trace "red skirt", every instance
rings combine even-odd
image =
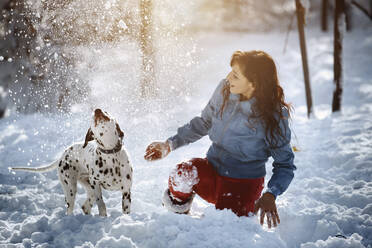
[[[214,204],[217,209],[231,209],[237,216],[248,216],[248,213],[254,211],[254,207],[255,201],[259,199],[264,186],[264,177],[251,179],[236,179],[218,175],[213,166],[209,163],[207,159],[195,158],[192,160],[178,164],[175,171],[169,176],[169,189],[173,197],[177,200],[185,202],[189,200],[193,193],[195,193],[208,202]],[[187,186],[186,187],[182,187],[181,183]]]

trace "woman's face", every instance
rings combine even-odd
[[[243,74],[240,69],[239,65],[236,63],[232,65],[232,70],[227,76],[227,80],[229,81],[230,87],[230,92],[234,94],[239,94],[242,96],[242,100],[247,100],[251,98],[255,89],[252,82],[249,81]]]

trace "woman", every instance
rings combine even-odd
[[[177,213],[186,213],[190,210],[192,201],[195,194],[215,205],[217,209],[230,209],[239,216],[248,216],[261,210],[260,221],[262,226],[266,214],[268,227],[276,226],[280,221],[275,202],[276,198],[287,189],[294,176],[294,155],[290,146],[291,133],[288,124],[291,106],[284,102],[284,94],[278,80],[276,67],[273,60],[267,53],[260,51],[253,51],[245,52],[237,51],[232,56],[230,63],[232,70],[225,79],[221,81],[207,105],[202,112],[200,117],[195,117],[187,124],[179,128],[177,134],[164,142],[154,142],[147,147],[145,157],[149,161],[157,160],[167,156],[169,152],[199,139],[208,134],[212,142],[205,158],[196,158],[178,165],[169,177],[169,187],[163,195],[163,204],[170,210]],[[264,186],[265,164],[270,156],[274,158],[273,167],[273,174],[268,184],[267,190],[260,196]]]

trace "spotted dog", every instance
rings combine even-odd
[[[116,121],[105,112],[95,109],[92,121],[85,138],[85,142],[74,144],[65,150],[62,157],[47,167],[31,168],[11,168],[14,170],[22,170],[34,172],[45,172],[58,168],[58,176],[64,192],[68,215],[72,214],[74,206],[77,189],[77,181],[86,188],[87,198],[82,207],[83,212],[90,215],[93,204],[97,203],[100,216],[107,216],[106,207],[102,197],[102,188],[107,190],[116,191],[120,190],[122,193],[122,210],[124,214],[130,213],[132,176],[132,168],[126,151],[122,145],[124,134]],[[89,142],[94,140],[96,142]]]

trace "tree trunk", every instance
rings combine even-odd
[[[312,99],[310,83],[308,66],[307,59],[307,55],[305,37],[304,26],[305,10],[300,1],[301,0],[296,0],[296,10],[298,27],[300,43],[302,59],[304,78],[306,94],[307,110],[308,117],[309,119],[311,112],[312,114]]]
[[[328,19],[327,21],[328,15],[328,0],[322,0],[322,18],[321,23],[322,31],[325,32],[328,30]]]
[[[342,90],[343,92],[342,85],[342,45],[344,30],[344,26],[345,0],[335,0],[336,2],[334,13],[334,78],[335,88],[333,96],[332,107],[332,112],[341,111],[341,104]]]
[[[155,60],[153,43],[152,24],[153,26],[152,7],[152,0],[140,0],[140,15],[141,19],[140,40],[140,47],[142,59],[141,78],[140,86],[141,88],[141,97],[147,97],[155,94],[155,73],[154,69],[155,65]]]

